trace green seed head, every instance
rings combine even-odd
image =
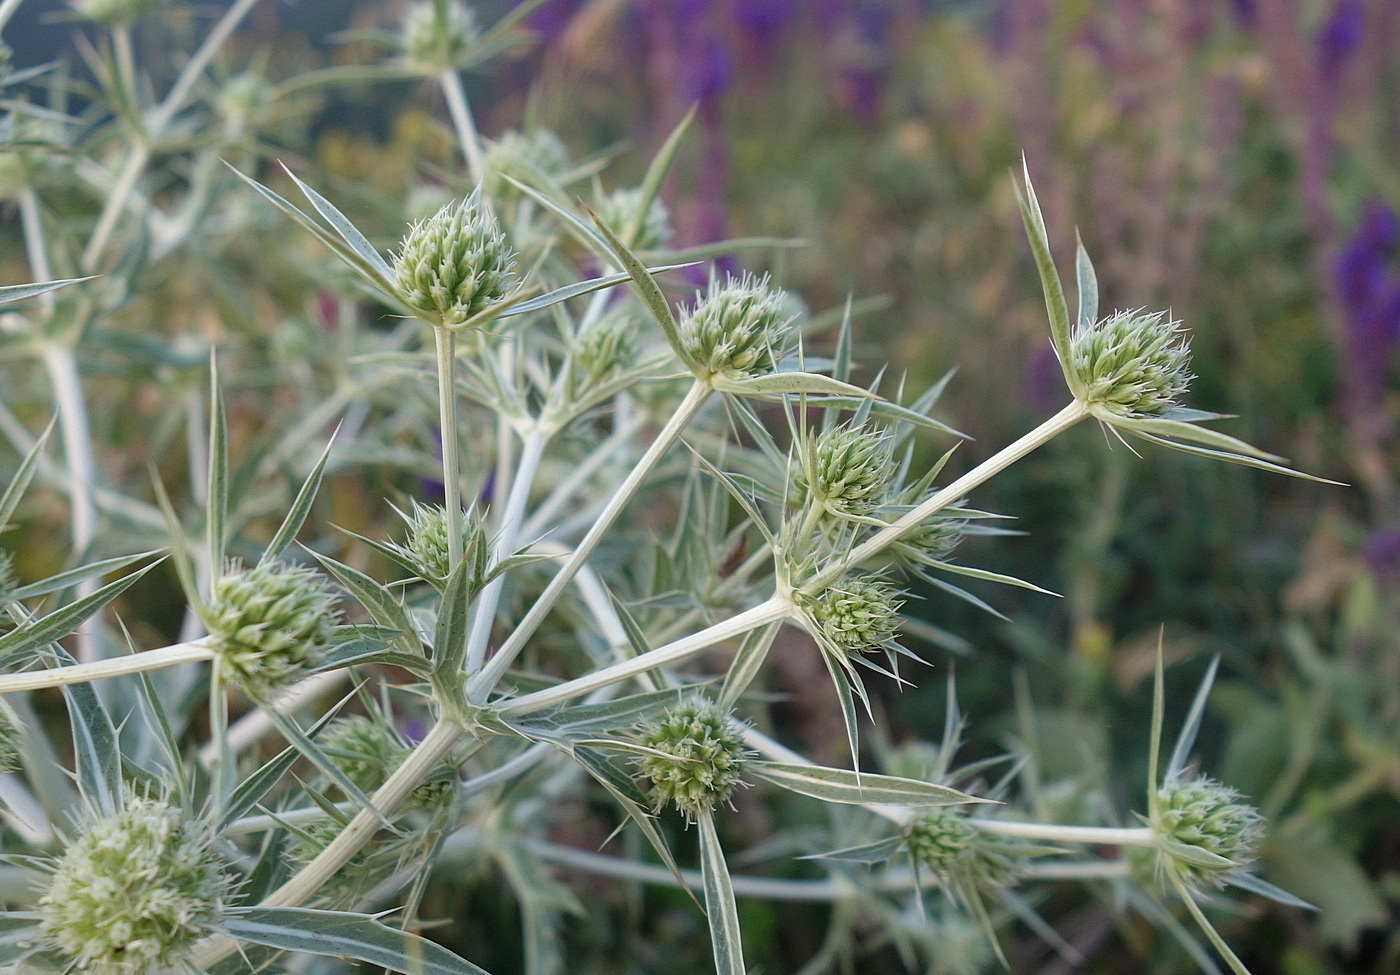
[[[745,752],[739,731],[729,717],[707,702],[693,701],[667,709],[657,722],[643,732],[640,743],[665,754],[643,757],[639,764],[640,771],[651,783],[651,796],[658,810],[671,802],[690,820],[728,800],[739,783],[745,760]]]
[[[574,353],[575,360],[584,373],[595,379],[603,378],[618,370],[625,369],[635,361],[637,353],[639,323],[630,306],[624,305],[600,319],[591,327],[577,338]]]
[[[411,514],[404,516],[408,524],[408,533],[404,544],[393,547],[412,564],[423,579],[442,583],[450,574],[451,570],[447,520],[445,508],[439,505],[425,505],[414,500]],[[484,526],[473,510],[465,513],[462,519],[462,545],[464,552],[474,544],[484,544]]]
[[[944,873],[966,858],[976,837],[976,831],[967,823],[964,815],[950,807],[932,807],[917,815],[909,827],[907,837],[910,852],[920,863],[937,873]]]
[[[872,650],[894,638],[900,621],[899,611],[902,604],[896,591],[886,583],[874,577],[851,577],[818,595],[798,593],[798,600],[816,634],[840,651],[849,654]]]
[[[1069,371],[1084,389],[1082,396],[1085,403],[1122,417],[1145,417],[1161,415],[1180,403],[1190,384],[1189,350],[1183,338],[1179,322],[1172,321],[1163,312],[1147,313],[1139,311],[1118,312],[1106,319],[1077,331],[1070,342]]]
[[[208,641],[218,655],[229,676],[254,698],[261,699],[303,678],[319,664],[330,641],[337,614],[334,597],[321,577],[310,568],[265,562],[245,571],[235,566],[215,583],[204,621],[210,632]]]
[[[600,201],[597,210],[600,219],[616,234],[622,235],[635,219],[641,202],[642,190],[638,188],[618,189]],[[645,212],[636,238],[626,242],[636,250],[653,249],[663,245],[669,238],[671,233],[669,212],[659,198],[653,198]]]
[[[480,37],[474,11],[459,0],[448,0],[440,6],[432,0],[421,0],[410,8],[402,24],[399,40],[406,60],[421,71],[434,74],[447,70],[458,70],[466,65]]]
[[[112,817],[90,821],[58,862],[50,888],[37,903],[43,933],[71,962],[72,969],[96,975],[143,975],[180,964],[197,942],[212,932],[223,916],[232,881],[223,859],[215,852],[212,832],[163,801],[134,797]]]
[[[886,435],[863,426],[842,425],[826,430],[819,435],[813,448],[793,472],[793,486],[801,493],[808,492],[828,513],[839,516],[867,516],[884,502],[893,476],[893,464],[890,439]]]
[[[740,279],[730,277],[722,284],[712,280],[707,294],[698,298],[696,306],[682,313],[679,328],[683,356],[696,375],[706,379],[717,375],[736,380],[771,373],[794,320],[782,291],[770,287],[766,278],[759,279],[747,274]]]
[[[1217,874],[1252,863],[1263,835],[1263,818],[1255,808],[1243,802],[1239,792],[1206,777],[1198,777],[1189,781],[1166,785],[1157,792],[1157,809],[1153,824],[1160,836],[1233,860],[1233,866],[1215,870],[1164,851],[1164,855],[1171,858],[1170,867],[1182,878],[1191,882],[1208,881],[1218,884],[1223,882]]]
[[[414,224],[404,239],[394,262],[394,283],[402,300],[431,324],[448,328],[458,327],[506,294],[512,279],[515,255],[493,217],[475,194],[455,204],[448,204],[427,220]]]
[[[494,199],[514,199],[520,196],[520,189],[502,177],[510,176],[532,185],[541,177],[555,179],[561,176],[570,168],[570,158],[566,146],[556,134],[546,129],[535,128],[527,131],[508,130],[492,143],[485,155],[484,192]]]
[[[394,771],[407,759],[411,749],[385,721],[361,715],[354,715],[330,722],[320,740],[323,750],[363,793],[369,794],[380,788]],[[450,790],[450,775],[435,774],[432,778],[416,787],[405,802],[404,808],[409,810],[436,807]]]

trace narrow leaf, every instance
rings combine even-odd
[[[339,427],[337,427],[312,470],[303,484],[288,512],[260,559],[260,564],[275,560],[291,545],[308,515],[321,484],[325,466],[328,460]]]
[[[852,804],[874,803],[909,806],[933,806],[989,802],[954,789],[909,778],[819,766],[770,762],[756,762],[751,765],[754,774],[776,785],[794,792],[827,801]]]
[[[780,620],[746,633],[727,672],[717,703],[718,707],[724,711],[733,710],[739,699],[757,676],[782,625]]]
[[[284,164],[283,169],[307,198],[316,210],[355,253],[379,274],[381,287],[392,291],[393,271],[382,255],[343,213],[316,191],[302,181]]]
[[[88,803],[103,816],[113,816],[120,808],[122,796],[122,757],[118,747],[116,730],[106,710],[90,684],[77,684],[63,687],[63,693],[70,717],[77,779],[80,790]]]
[[[636,255],[618,239],[599,217],[594,213],[594,222],[599,232],[606,240],[613,254],[632,279],[638,293],[661,329],[670,347],[682,361],[690,364],[680,338],[678,326],[669,302],[651,274]]]
[[[766,375],[735,380],[719,376],[714,376],[713,385],[716,390],[738,395],[771,396],[798,394],[827,394],[874,400],[882,399],[878,395],[862,388],[821,374],[802,372],[779,372]]]
[[[387,589],[363,573],[326,556],[313,552],[312,554],[367,611],[374,622],[396,634],[392,643],[401,651],[410,655],[421,654],[421,646],[416,629],[406,609]]]
[[[904,850],[907,844],[906,838],[902,835],[896,835],[884,839],[828,852],[801,857],[798,859],[819,859],[870,864],[882,863]]]
[[[98,577],[118,570],[138,560],[158,554],[158,549],[145,552],[110,558],[71,569],[32,584],[14,590],[10,597],[15,600],[23,600],[58,592],[86,579]]]
[[[1097,322],[1099,298],[1098,284],[1095,270],[1077,229],[1076,231],[1076,279],[1079,302],[1077,321],[1078,327],[1084,328]]]
[[[475,593],[472,585],[473,569],[470,560],[462,559],[449,576],[437,617],[431,657],[435,675],[440,679],[452,683],[460,683],[466,655],[468,630],[468,611]]]
[[[51,421],[48,427],[36,440],[16,471],[3,494],[0,494],[0,530],[7,524],[25,491],[35,475],[40,458],[56,421]]]
[[[227,531],[229,491],[229,465],[226,414],[214,352],[211,350],[209,366],[210,370],[210,419],[208,443],[208,462],[206,512],[206,545],[209,562],[209,578],[218,580],[224,571],[224,554]]]
[[[105,586],[93,593],[43,617],[32,620],[0,637],[0,669],[9,669],[39,647],[67,636],[147,573],[158,563],[152,563]]]
[[[72,284],[93,279],[94,275],[72,279],[66,279],[35,283],[28,283],[5,286],[0,286],[0,304],[14,302],[53,291]]]
[[[1023,157],[1025,191],[1023,195],[1020,185],[1013,182],[1023,222],[1033,253],[1041,281],[1051,329],[1052,342],[1061,363],[1067,363],[1071,336],[1068,310],[1063,290],[1052,256],[1043,217],[1029,174],[1028,165]],[[1081,392],[1078,382],[1070,373],[1065,373],[1076,396]]]
[[[369,915],[336,912],[290,907],[258,907],[235,912],[221,924],[224,932],[233,938],[283,950],[347,958],[396,971],[427,975],[489,975],[485,971],[435,943],[416,935],[388,927]]]
[[[669,135],[650,163],[639,187],[637,206],[623,229],[623,239],[630,247],[638,240],[649,209],[659,193],[663,182],[673,163],[684,137],[695,117],[698,105],[693,105]]]
[[[392,827],[391,822],[373,806],[372,802],[302,729],[290,715],[273,707],[264,707],[264,711],[289,743],[323,773],[359,808],[368,810],[375,815],[385,827]]]
[[[701,862],[705,902],[717,975],[745,975],[738,911],[731,879],[714,823],[713,813],[707,810],[697,818],[699,830]]]

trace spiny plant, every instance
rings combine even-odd
[[[389,51],[385,62],[289,77],[267,91],[268,113],[230,114],[205,72],[253,0],[238,0],[159,98],[132,56],[132,31],[148,4],[78,4],[76,13],[101,24],[79,115],[64,111],[71,79],[55,67],[3,81],[48,86],[49,107],[13,102],[12,121],[54,125],[51,144],[11,143],[31,171],[62,163],[85,175],[81,198],[59,209],[41,179],[11,186],[35,283],[0,289],[10,353],[40,359],[42,379],[7,384],[0,426],[18,458],[0,502],[3,525],[36,480],[66,494],[73,524],[66,566],[26,584],[27,559],[1,561],[0,748],[21,771],[3,789],[9,884],[0,963],[42,972],[264,971],[283,952],[319,954],[407,972],[478,973],[484,969],[417,932],[435,865],[490,862],[519,902],[526,969],[545,974],[571,965],[565,915],[584,908],[547,870],[552,863],[697,892],[717,972],[746,972],[738,897],[821,899],[833,904],[827,941],[802,971],[836,969],[856,956],[872,920],[912,969],[980,970],[1000,956],[1002,930],[1018,918],[1073,956],[1017,886],[1065,881],[1105,882],[1213,971],[1216,963],[1172,915],[1179,903],[1234,972],[1246,971],[1198,903],[1222,884],[1299,905],[1251,871],[1261,820],[1239,795],[1187,767],[1213,668],[1159,783],[1156,766],[1165,708],[1159,667],[1147,806],[1140,825],[1047,822],[1021,756],[954,767],[962,728],[950,682],[947,729],[932,762],[866,768],[859,728],[878,713],[862,672],[909,682],[924,662],[900,641],[914,581],[980,604],[955,578],[1036,586],[952,559],[959,540],[993,516],[966,506],[979,485],[1082,420],[1186,452],[1293,475],[1280,459],[1201,424],[1219,417],[1189,408],[1186,334],[1163,313],[1098,313],[1094,268],[1081,245],[1075,259],[1080,308],[1072,324],[1029,174],[1017,189],[1071,402],[1052,418],[954,479],[918,464],[915,436],[960,437],[932,416],[945,383],[912,397],[884,379],[855,384],[851,309],[813,317],[765,276],[719,274],[678,304],[667,274],[773,241],[673,247],[660,191],[690,122],[680,123],[635,185],[579,198],[597,167],[572,167],[560,141],[537,128],[491,141],[477,132],[459,74],[518,42],[527,2],[488,28],[456,0],[414,4],[399,32],[362,35]],[[362,230],[332,201],[354,189],[263,165],[262,128],[318,87],[405,77],[440,88],[462,160],[427,189],[451,199],[410,223],[406,200],[379,229]],[[169,307],[195,264],[216,281],[233,338],[208,344],[153,328],[145,351],[173,381],[149,483],[98,467],[96,397],[77,365],[91,343],[117,343],[129,306]],[[846,730],[850,767],[814,763],[776,738],[766,706],[771,652],[783,626],[805,631],[830,676]],[[730,870],[723,825],[733,803],[782,795],[825,805],[828,825],[807,836],[806,877],[762,877]],[[601,797],[651,847],[625,856],[591,854],[553,838],[562,799]],[[399,484],[401,497],[365,502],[401,515],[402,527],[333,533],[317,504],[330,475]],[[275,393],[267,441],[247,447],[225,394],[260,381]],[[289,358],[237,298],[275,283],[301,352]],[[181,639],[159,647],[140,606],[162,581],[179,589]],[[673,851],[677,815],[698,836],[698,876]],[[68,716],[66,741],[36,714],[57,687]],[[25,421],[55,412],[63,459]],[[334,307],[334,335],[308,330],[304,318],[324,301]],[[813,337],[835,332],[829,358],[808,353]],[[177,471],[194,483],[188,496],[166,487]],[[343,426],[319,451],[314,440],[338,418]]]

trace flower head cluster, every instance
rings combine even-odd
[[[578,337],[574,349],[574,359],[588,376],[598,379],[632,364],[637,354],[639,324],[631,306],[624,305],[600,319]]]
[[[320,740],[324,751],[361,791],[368,794],[380,788],[392,773],[409,755],[410,749],[386,722],[361,715],[355,715],[330,722]],[[414,789],[405,802],[405,809],[434,808],[448,794],[450,783],[446,777],[436,775]]]
[[[408,532],[404,543],[392,546],[406,562],[412,565],[420,577],[431,582],[443,582],[451,573],[447,510],[439,505],[426,505],[414,500],[411,512],[403,516],[408,525]],[[485,544],[484,529],[481,518],[469,510],[462,520],[462,547],[465,552],[474,544]]]
[[[617,234],[621,236],[636,218],[641,205],[642,188],[620,188],[599,201],[597,212],[601,220]],[[647,206],[641,220],[636,238],[626,242],[635,249],[642,250],[653,249],[664,245],[671,235],[670,213],[659,199],[654,197]]]
[[[800,493],[809,493],[815,502],[827,512],[838,517],[867,516],[884,502],[893,474],[890,437],[860,425],[840,425],[822,432],[806,456],[793,472],[793,485]]]
[[[716,376],[732,379],[742,379],[771,373],[793,322],[783,291],[770,287],[766,277],[760,279],[746,274],[741,278],[728,277],[723,283],[712,281],[706,294],[698,298],[695,308],[684,311],[678,324],[683,357],[698,377],[707,379]]]
[[[691,820],[727,801],[739,783],[745,760],[745,751],[739,731],[729,716],[707,702],[696,700],[667,709],[641,736],[641,744],[661,754],[643,756],[639,763],[640,772],[651,782],[650,792],[657,810],[671,802]]]
[[[200,939],[211,933],[222,918],[233,882],[223,859],[215,852],[213,833],[164,801],[135,797],[113,816],[91,820],[57,863],[50,887],[37,903],[43,933],[71,962],[73,969],[97,975],[140,975],[177,965]]]
[[[497,223],[475,193],[458,203],[448,204],[431,217],[412,226],[394,260],[394,284],[402,300],[431,324],[451,329],[459,327],[506,294],[513,275],[514,255]]]
[[[951,807],[931,807],[920,812],[909,825],[906,836],[910,853],[921,864],[939,874],[946,873],[956,864],[966,859],[977,835],[962,813]]]
[[[432,0],[420,0],[408,10],[401,27],[400,42],[405,59],[418,69],[434,74],[446,70],[458,70],[466,65],[480,37],[474,10],[459,0],[448,0],[440,5]]]
[[[517,187],[501,177],[508,175],[528,183],[533,183],[531,176],[554,178],[562,176],[570,166],[569,153],[563,141],[552,131],[541,128],[532,128],[524,131],[508,130],[492,143],[486,153],[484,163],[484,190],[492,199],[510,199],[519,195]]]
[[[1161,312],[1147,313],[1140,311],[1121,311],[1099,322],[1078,329],[1071,339],[1067,371],[1082,389],[1080,397],[1086,404],[1126,418],[1160,416],[1179,404],[1190,384],[1189,350],[1182,336],[1180,325]]]
[[[893,639],[899,625],[902,602],[894,588],[878,578],[853,576],[817,595],[797,593],[798,603],[814,633],[819,639],[845,654],[854,654],[874,649]]]
[[[1170,867],[1177,876],[1191,884],[1207,882],[1223,885],[1221,874],[1252,863],[1263,834],[1263,821],[1259,811],[1244,802],[1237,791],[1202,775],[1184,782],[1169,783],[1158,790],[1153,825],[1161,839],[1216,855],[1230,861],[1229,865],[1208,865],[1181,852],[1174,852],[1170,844],[1162,849]]]
[[[337,614],[334,597],[319,574],[308,568],[269,562],[245,570],[233,567],[215,583],[204,621],[210,633],[208,640],[229,676],[254,698],[262,698],[306,676],[320,662],[329,643]]]

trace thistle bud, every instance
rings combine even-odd
[[[883,503],[893,475],[890,437],[865,427],[843,425],[828,429],[818,436],[813,447],[793,472],[793,485],[800,492],[808,493],[827,512],[838,517],[868,515]]]
[[[898,628],[902,603],[894,589],[879,579],[871,577],[852,577],[818,595],[798,592],[797,600],[816,636],[841,652],[851,654],[872,650],[893,639]]]
[[[907,842],[911,854],[918,862],[939,874],[944,874],[969,855],[969,851],[977,835],[973,827],[968,824],[964,815],[950,807],[932,807],[919,813],[908,827]]]
[[[793,322],[784,293],[770,287],[766,277],[759,279],[747,274],[739,280],[729,276],[723,284],[712,280],[706,295],[699,297],[694,308],[683,312],[679,324],[682,355],[696,375],[706,379],[715,376],[738,380],[773,372],[779,353]]]
[[[624,305],[601,319],[577,338],[574,350],[575,361],[588,376],[598,379],[631,365],[636,358],[639,326],[631,305]]]
[[[447,70],[458,70],[465,66],[480,37],[474,11],[459,0],[448,0],[440,5],[432,0],[421,0],[408,10],[400,31],[400,42],[405,59],[420,70],[434,74]]]
[[[57,862],[50,887],[37,903],[43,935],[70,960],[72,969],[96,975],[138,975],[188,964],[185,958],[198,941],[213,932],[223,916],[232,881],[224,860],[216,853],[211,831],[164,801],[134,797],[115,815],[90,821]]]
[[[675,706],[665,711],[659,720],[641,735],[641,744],[664,754],[643,756],[639,764],[640,771],[651,783],[651,796],[658,811],[668,803],[673,803],[690,821],[727,801],[739,783],[745,760],[742,738],[732,720],[712,705],[698,700]]]
[[[362,792],[369,794],[380,788],[392,773],[410,754],[410,748],[385,721],[358,715],[332,721],[319,740],[323,750]],[[404,809],[422,809],[437,806],[450,790],[451,771],[445,768],[414,789],[405,802]]]
[[[394,283],[403,301],[433,325],[451,329],[462,325],[489,305],[505,297],[513,274],[514,254],[492,215],[482,206],[477,193],[455,204],[448,204],[431,217],[412,226],[394,260]]]
[[[494,199],[514,199],[520,195],[519,188],[502,177],[512,176],[526,183],[536,182],[532,177],[552,179],[562,176],[569,168],[570,160],[567,148],[557,134],[545,129],[535,128],[526,131],[508,130],[493,142],[485,154],[484,165],[484,192]]]
[[[1119,311],[1106,319],[1078,330],[1070,342],[1068,370],[1081,386],[1083,402],[1116,415],[1129,418],[1161,415],[1178,404],[1189,386],[1189,350],[1183,338],[1180,323],[1169,319],[1164,312],[1146,313],[1140,311]]]
[[[638,188],[617,189],[599,202],[597,210],[599,218],[618,235],[624,233],[634,220],[640,207],[642,191]],[[659,198],[654,197],[650,202],[642,218],[639,231],[635,239],[626,242],[636,250],[653,249],[663,245],[670,237],[671,231],[669,212]]]
[[[265,562],[245,571],[235,567],[216,582],[204,621],[210,632],[208,640],[231,679],[253,697],[261,699],[305,677],[321,660],[330,641],[336,617],[335,599],[319,575],[307,568]]]
[[[1153,825],[1160,836],[1229,859],[1233,865],[1217,869],[1173,855],[1170,850],[1163,851],[1177,875],[1189,882],[1211,881],[1219,885],[1224,883],[1217,874],[1252,863],[1263,834],[1263,819],[1255,808],[1243,802],[1237,791],[1206,777],[1198,777],[1186,782],[1170,783],[1159,790]]]
[[[425,505],[414,500],[411,514],[403,516],[408,524],[408,533],[404,544],[393,546],[406,561],[413,565],[422,579],[432,582],[443,582],[451,573],[448,524],[445,508],[439,505]],[[462,521],[462,542],[464,552],[474,544],[484,544],[484,525],[473,509],[467,512]]]

